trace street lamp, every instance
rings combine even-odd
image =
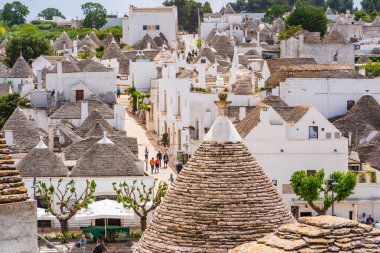
[[[335,187],[337,183],[336,178],[332,175],[331,174],[330,180],[331,184],[332,196],[332,216],[335,216],[334,207],[334,187]]]
[[[33,182],[32,188],[33,188],[34,195],[33,196],[35,201],[36,199],[36,194],[37,182],[36,177],[34,177]]]

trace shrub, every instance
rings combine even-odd
[[[364,172],[360,172],[358,175],[359,179],[359,183],[366,183],[366,173]]]
[[[75,235],[71,232],[66,232],[64,235],[65,238],[68,239],[75,239],[74,236]]]
[[[139,238],[143,235],[143,231],[132,231],[130,234],[130,238]]]
[[[376,172],[373,170],[369,170],[368,172],[370,180],[370,183],[377,183],[377,181]]]

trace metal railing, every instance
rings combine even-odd
[[[48,245],[54,249],[59,253],[65,253],[64,251],[60,249],[49,241],[42,236],[38,234],[37,233],[37,237],[43,241]]]

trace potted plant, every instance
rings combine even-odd
[[[366,173],[362,171],[362,173],[361,171],[358,175],[359,179],[359,183],[366,183],[367,179],[366,181]]]
[[[169,138],[168,133],[164,133],[162,136],[161,140],[162,146],[163,144],[165,148],[168,144],[169,146]]]
[[[377,183],[376,172],[373,170],[369,170],[368,173],[369,175],[369,179],[370,183]]]

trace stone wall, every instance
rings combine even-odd
[[[37,236],[37,212],[36,210],[37,206],[35,200],[29,200],[27,201],[4,204],[0,204],[0,251],[6,253],[38,253]]]

